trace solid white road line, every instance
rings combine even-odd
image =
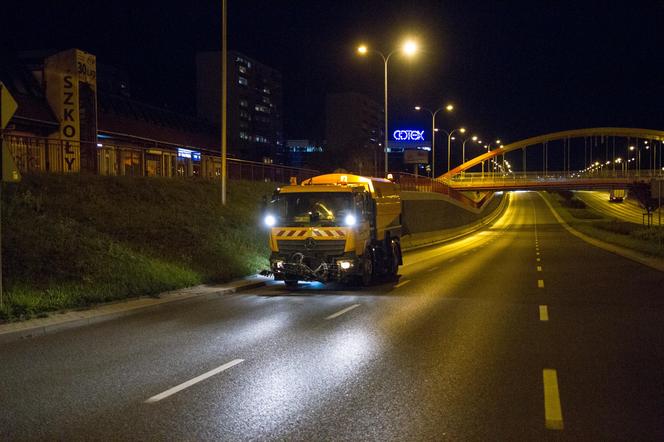
[[[328,320],[336,318],[360,306],[360,304],[354,304],[337,312],[326,317],[325,320]]]
[[[243,362],[243,359],[236,359],[227,363],[205,373],[192,379],[167,390],[146,400],[145,403],[152,403],[157,402],[206,379]]]
[[[539,311],[540,321],[541,321],[545,322],[549,320],[548,310],[548,306],[544,305],[540,305],[539,307]]]
[[[544,288],[544,280],[540,279],[539,278],[537,285],[538,283],[538,288]]]
[[[405,280],[395,285],[394,288],[398,288],[403,286],[411,282],[411,280]]]
[[[557,378],[557,372],[553,369],[543,369],[544,400],[545,414],[545,425],[547,429],[554,430],[563,430],[564,426]]]

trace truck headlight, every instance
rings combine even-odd
[[[337,261],[338,266],[343,270],[348,270],[351,266],[352,268],[352,261],[348,261],[344,260],[345,261]]]
[[[348,226],[354,226],[356,223],[356,217],[352,214],[347,214],[345,218],[345,224]]]
[[[275,268],[280,269],[282,269],[284,266],[284,261],[282,260],[276,260],[272,263],[274,263]]]
[[[276,223],[276,219],[274,215],[269,214],[265,216],[264,221],[265,225],[269,227],[271,227],[275,225]]]

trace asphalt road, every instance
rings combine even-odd
[[[608,217],[641,225],[648,222],[643,216],[645,211],[634,198],[626,198],[621,202],[609,202],[609,192],[605,191],[577,191],[577,196],[589,206],[593,209]],[[658,224],[658,212],[653,213],[653,223]]]
[[[555,220],[537,193],[516,193],[504,216],[492,227],[457,242],[407,253],[398,283],[384,283],[363,291],[309,284],[292,293],[277,285],[206,301],[178,305],[109,322],[0,346],[0,440],[368,440],[664,440],[664,274],[590,246],[567,233]]]

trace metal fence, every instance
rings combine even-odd
[[[5,142],[14,158],[21,173],[63,173],[87,171],[102,175],[122,175],[145,176],[219,178],[221,169],[220,153],[191,146],[184,146],[162,141],[144,139],[137,137],[133,142],[107,135],[97,143],[70,141],[60,139],[17,135],[5,135]],[[320,174],[317,170],[228,158],[227,167],[229,179],[243,179],[257,181],[289,182],[290,177],[297,177],[298,181]]]

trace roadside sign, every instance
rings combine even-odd
[[[0,148],[1,150],[0,161],[1,182],[18,182],[21,178],[19,171],[7,146],[5,146],[2,132],[7,125],[14,114],[18,107],[17,103],[2,82],[0,82]]]
[[[16,102],[4,85],[0,81],[0,130],[5,128],[14,114],[18,107]]]
[[[404,152],[404,164],[424,164],[428,163],[428,158],[429,156],[428,151],[424,150],[412,149],[405,149]]]

